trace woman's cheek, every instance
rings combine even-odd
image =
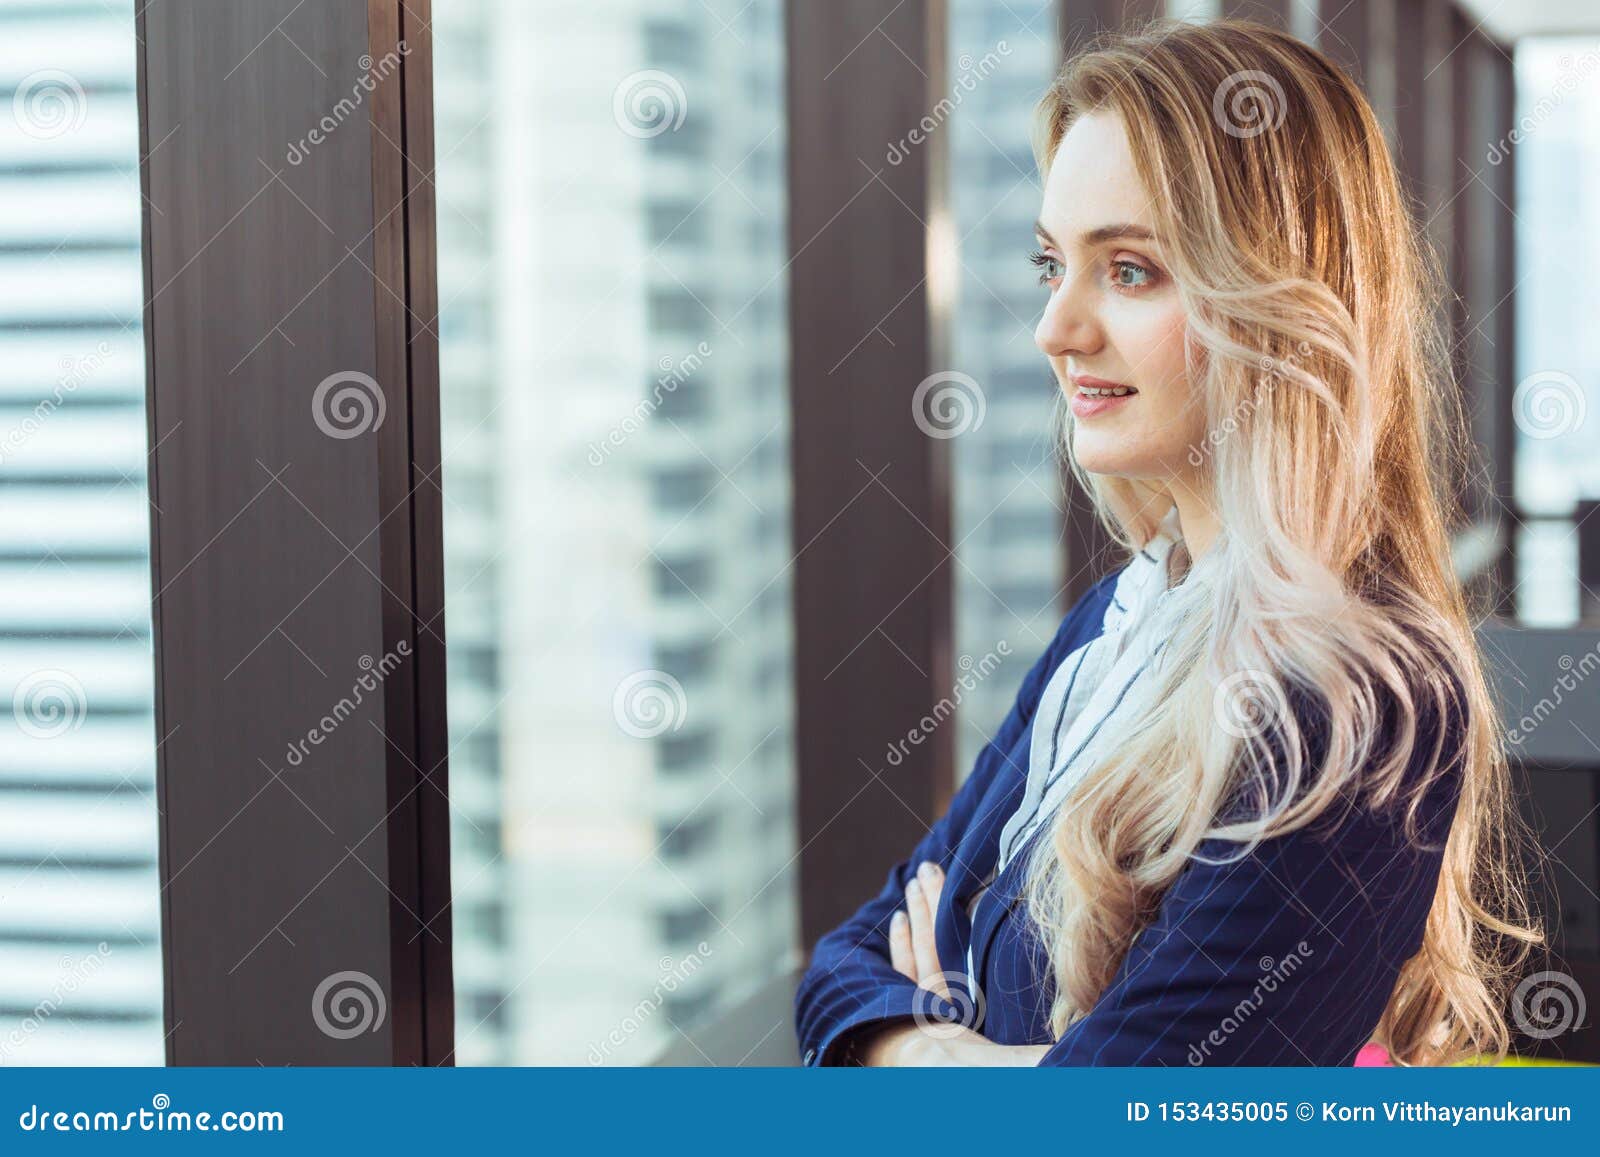
[[[1184,388],[1186,380],[1186,353],[1188,344],[1187,319],[1175,297],[1162,310],[1152,327],[1151,346],[1160,380],[1174,388]]]
[[[1187,358],[1188,330],[1185,316],[1174,300],[1171,308],[1153,309],[1154,303],[1141,303],[1147,310],[1137,333],[1129,336],[1144,353],[1135,360],[1134,382],[1153,404],[1147,415],[1145,454],[1152,460],[1153,476],[1167,476],[1185,472],[1191,448],[1203,440],[1205,433],[1204,409],[1192,395]]]

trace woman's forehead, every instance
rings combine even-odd
[[[1151,199],[1138,172],[1121,121],[1111,114],[1091,113],[1078,118],[1065,133],[1047,170],[1039,220],[1058,245],[1075,245],[1082,236],[1111,225],[1132,225],[1153,231],[1155,214]]]

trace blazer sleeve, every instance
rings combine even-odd
[[[1209,839],[1168,891],[1153,922],[1139,934],[1103,997],[1050,1048],[1040,1065],[1350,1065],[1383,1014],[1403,965],[1419,950],[1462,780],[1458,759],[1466,710],[1460,697],[1446,722],[1419,718],[1411,777],[1438,765],[1437,776],[1421,803],[1417,838],[1409,837],[1398,814],[1351,804],[1335,817],[1260,843],[1241,859],[1239,845]]]
[[[922,1016],[950,1019],[953,1011],[940,999],[896,971],[890,962],[887,933],[889,919],[904,900],[904,888],[920,863],[928,859],[946,869],[996,776],[1007,770],[1025,778],[1027,768],[1007,768],[1010,750],[1029,726],[1045,685],[1082,630],[1086,615],[1103,606],[1107,586],[1116,576],[1112,573],[1095,585],[1067,614],[1047,649],[1026,675],[1014,703],[998,731],[978,756],[973,770],[947,810],[910,854],[890,871],[883,889],[836,929],[819,939],[795,997],[796,1026],[804,1065],[834,1065],[846,1063],[848,1037],[870,1026]]]

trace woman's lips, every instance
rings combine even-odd
[[[1124,406],[1137,396],[1137,391],[1129,387],[1122,387],[1118,384],[1097,379],[1074,378],[1074,388],[1068,404],[1077,419],[1087,419],[1106,413]],[[1111,388],[1127,388],[1130,392],[1120,395],[1102,394],[1091,391]]]

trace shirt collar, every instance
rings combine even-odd
[[[1171,552],[1182,540],[1175,504],[1159,523],[1155,535],[1138,549],[1115,583],[1112,599],[1108,605],[1103,624],[1103,632],[1110,633],[1127,629],[1142,619],[1168,589],[1168,569]]]

